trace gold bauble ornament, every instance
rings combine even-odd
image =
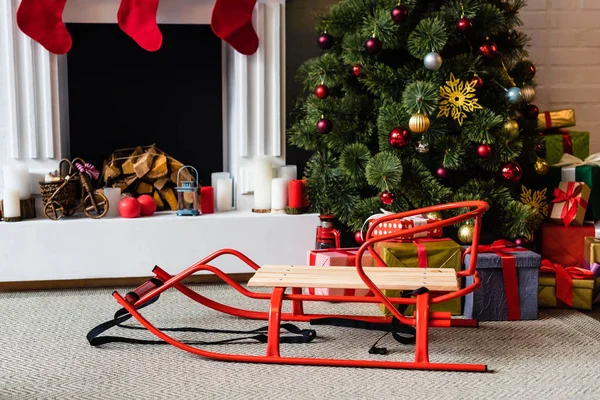
[[[526,86],[521,89],[522,99],[524,102],[528,104],[532,102],[535,98],[536,93],[534,88],[530,86]]]
[[[519,132],[519,125],[517,121],[513,120],[508,120],[503,124],[502,128],[502,132],[506,135],[511,139],[513,139],[517,137]]]
[[[436,212],[430,212],[425,214],[426,218],[427,218],[431,220],[442,220],[443,218],[442,213],[438,211]]]
[[[409,127],[410,131],[416,134],[421,134],[428,130],[430,126],[430,121],[427,115],[422,114],[418,113],[411,116],[409,123]]]
[[[459,241],[463,244],[471,244],[473,239],[474,229],[474,225],[469,224],[465,224],[460,227],[458,231],[458,237]]]
[[[538,158],[535,163],[534,166],[535,173],[541,176],[542,176],[546,175],[549,171],[549,167],[550,168],[549,164],[546,160],[542,158]]]

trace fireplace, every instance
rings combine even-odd
[[[230,172],[234,179],[236,211],[186,218],[170,214],[133,220],[74,218],[56,222],[42,218],[15,223],[0,223],[0,254],[2,258],[0,281],[12,281],[130,277],[148,275],[153,264],[161,264],[174,272],[223,247],[237,248],[260,263],[286,264],[304,264],[305,251],[313,245],[313,233],[319,219],[314,215],[291,216],[254,214],[250,212],[253,203],[251,167],[253,156],[271,156],[276,166],[285,164],[285,48],[285,2],[281,0],[260,0],[252,16],[261,44],[256,54],[245,57],[209,35],[209,23],[213,0],[170,0],[161,2],[157,20],[164,36],[164,47],[155,54],[144,53],[114,24],[120,0],[68,0],[63,17],[74,39],[73,53],[66,56],[53,56],[19,31],[14,20],[18,0],[8,0],[0,5],[0,91],[8,100],[0,99],[0,165],[26,163],[30,168],[34,191],[45,173],[56,168],[61,158],[79,156],[98,162],[116,147],[154,144],[182,161],[199,166],[206,161],[210,166],[201,166],[203,182],[209,183],[208,174],[222,170]],[[190,53],[182,55],[194,61],[220,57],[220,79],[211,75],[210,82],[196,81],[185,103],[194,102],[203,85],[213,85],[215,99],[207,110],[199,101],[190,109],[174,106],[179,115],[157,116],[155,110],[149,110],[149,126],[142,126],[143,110],[130,109],[132,117],[127,120],[115,110],[130,104],[126,99],[110,100],[111,93],[100,85],[87,87],[102,93],[98,98],[76,91],[90,84],[85,65],[101,63],[119,73],[119,86],[126,85],[127,64],[132,70],[152,59],[160,60],[160,51],[169,52],[171,39],[184,43]],[[228,272],[249,272],[243,264],[228,261],[215,264]],[[203,46],[184,32],[188,24],[208,41]],[[121,63],[119,59],[127,46],[138,59]],[[154,137],[129,135],[151,129],[165,134]],[[84,31],[91,24],[101,24],[99,34]],[[205,112],[211,126],[197,125]],[[188,140],[199,140],[191,145],[170,148]],[[111,118],[104,118],[101,102]],[[174,143],[170,141],[173,135],[181,135]],[[155,73],[154,66],[143,72]],[[122,87],[122,96],[131,89]],[[106,148],[98,148],[106,140]],[[110,75],[101,78],[110,82]]]

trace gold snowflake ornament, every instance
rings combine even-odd
[[[547,197],[546,195],[547,189],[540,190],[533,192],[533,189],[528,189],[522,185],[521,202],[534,208],[539,217],[544,218],[548,215],[548,210]]]
[[[467,116],[466,112],[472,112],[476,109],[483,109],[475,96],[475,81],[471,82],[461,81],[451,73],[449,81],[446,81],[446,86],[440,87],[440,96],[442,100],[439,104],[439,110],[438,117],[443,116],[447,117],[451,116],[455,120],[462,126],[463,121]]]

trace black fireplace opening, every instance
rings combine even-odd
[[[100,168],[114,150],[152,144],[181,162],[192,165],[198,170],[201,183],[210,185],[210,173],[223,170],[222,73],[221,40],[213,34],[209,25],[158,25],[164,37],[162,47],[156,53],[143,50],[115,24],[67,24],[74,45],[67,55],[70,139],[71,158],[80,157]]]

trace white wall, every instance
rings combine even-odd
[[[599,92],[600,85],[600,0],[529,0],[526,8],[521,14],[525,32],[531,36],[532,42],[530,57],[537,67],[538,98],[536,104],[543,110],[551,110],[565,108],[572,108],[576,109],[577,128],[590,131],[590,152],[600,152],[600,96]]]

